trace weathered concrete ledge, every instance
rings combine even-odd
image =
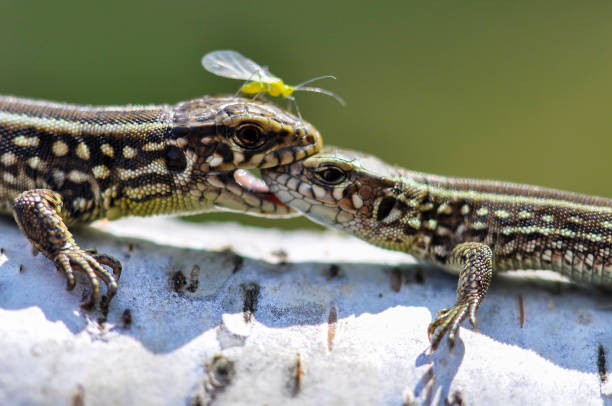
[[[102,231],[84,228],[75,233],[80,244],[116,256],[125,264],[119,291],[106,315],[99,310],[86,312],[78,307],[85,285],[81,282],[74,291],[66,293],[64,277],[54,272],[47,258],[31,256],[30,245],[9,218],[0,218],[0,337],[0,405],[209,404],[322,404],[326,405],[428,403],[463,400],[467,404],[611,404],[612,332],[612,296],[575,288],[558,281],[537,282],[532,278],[496,278],[479,314],[480,334],[464,327],[452,356],[445,345],[429,357],[426,328],[436,311],[455,302],[456,277],[417,264],[408,256],[375,248],[352,238],[332,233],[290,232],[242,227],[234,224],[194,225],[166,218],[132,219],[99,225]]]

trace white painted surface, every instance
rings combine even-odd
[[[104,232],[84,228],[76,232],[78,243],[118,257],[124,266],[118,293],[112,303],[105,323],[99,324],[100,311],[83,311],[78,307],[85,285],[81,280],[74,292],[66,292],[64,279],[43,256],[32,257],[29,244],[9,218],[0,218],[0,314],[0,405],[71,405],[80,396],[85,405],[188,404],[198,399],[203,403],[256,405],[311,404],[341,405],[362,404],[400,405],[411,398],[418,404],[439,403],[459,395],[468,405],[501,404],[611,404],[611,376],[601,385],[597,365],[599,343],[607,352],[607,369],[612,369],[612,296],[552,282],[495,278],[490,292],[479,312],[480,334],[464,327],[452,356],[445,342],[433,356],[428,356],[427,326],[436,310],[454,303],[456,278],[439,270],[416,265],[410,256],[375,248],[355,239],[332,233],[286,232],[242,227],[232,224],[194,225],[166,218],[130,219],[99,225]],[[205,367],[218,353],[235,364],[226,388],[214,391],[212,367]],[[243,311],[246,291],[257,292],[256,312],[247,323]],[[400,265],[402,282],[398,293],[391,289],[392,267]],[[174,274],[181,270],[187,283],[178,293],[170,288]],[[330,351],[329,315],[333,306],[338,314]],[[303,372],[299,391],[295,389],[295,367],[299,353]],[[519,327],[519,294],[523,298],[526,315],[524,328]],[[133,322],[123,327],[122,313],[130,308]],[[423,268],[424,284],[414,280],[418,267]],[[330,277],[330,265],[339,265],[339,276]],[[236,254],[245,257],[240,266]]]

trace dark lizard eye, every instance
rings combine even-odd
[[[180,172],[184,171],[187,165],[186,158],[182,150],[175,146],[169,146],[166,150],[164,159],[165,158],[167,169],[171,171]]]
[[[263,134],[263,130],[259,126],[252,124],[246,124],[239,127],[236,132],[235,138],[236,143],[242,147],[249,149],[253,149],[258,147],[262,145],[264,140]]]
[[[333,166],[328,166],[320,169],[316,172],[317,177],[323,182],[327,184],[334,185],[342,182],[346,177],[345,171],[337,167]]]

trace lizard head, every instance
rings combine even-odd
[[[321,136],[314,126],[268,102],[232,96],[220,97],[206,97],[181,103],[174,108],[173,133],[166,150],[166,167],[174,169],[175,184],[190,194],[194,205],[198,206],[198,212],[204,206],[209,209],[245,212],[257,215],[284,216],[295,215],[294,211],[277,199],[269,190],[265,183],[251,174],[246,169],[260,169],[289,164],[318,152],[322,146]]]
[[[404,249],[411,246],[415,239],[419,217],[415,202],[419,201],[421,190],[405,183],[398,170],[376,158],[356,151],[344,150],[333,147],[324,147],[320,153],[295,163],[262,171],[263,177],[270,189],[282,202],[299,211],[309,218],[323,225],[336,228],[350,233],[377,245],[394,249]]]

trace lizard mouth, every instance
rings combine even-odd
[[[257,177],[249,171],[244,169],[238,169],[233,172],[233,177],[236,184],[243,188],[246,192],[271,203],[278,208],[279,214],[292,213],[294,209],[292,209],[276,197],[276,195],[272,193],[266,183],[262,179]]]
[[[234,180],[241,186],[245,189],[254,192],[268,194],[266,193],[271,193],[270,190],[266,184],[262,179],[256,177],[248,171],[244,169],[239,169],[233,172]]]
[[[266,183],[262,179],[255,176],[247,170],[243,169],[239,169],[233,172],[233,177],[237,184],[241,186],[244,190],[262,197],[264,199],[273,203],[289,209],[289,207],[279,200],[270,190]]]
[[[270,216],[279,216],[283,217],[294,216],[297,214],[294,210],[279,200],[270,190],[263,180],[257,177],[249,171],[244,169],[239,169],[229,172],[221,172],[208,177],[208,182],[223,191],[216,202],[217,207],[233,211],[239,211],[257,215]]]

